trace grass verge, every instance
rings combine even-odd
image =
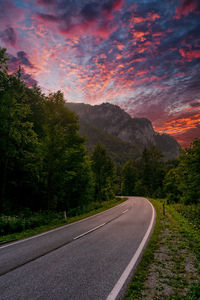
[[[192,300],[200,299],[200,266],[199,262],[200,244],[200,235],[195,225],[189,220],[179,213],[174,205],[166,206],[166,214],[163,216],[162,205],[162,201],[150,199],[156,210],[157,214],[157,220],[154,231],[152,235],[149,243],[143,255],[141,262],[124,299],[171,299],[179,300],[183,299]]]
[[[49,230],[68,224],[72,223],[77,221],[88,217],[101,212],[117,205],[127,200],[127,198],[119,198],[117,197],[116,199],[100,202],[102,203],[94,203],[85,208],[85,212],[79,214],[75,216],[69,217],[65,220],[64,218],[62,219],[55,219],[49,220],[49,224],[42,225],[31,229],[24,230],[21,232],[14,233],[0,236],[0,244],[2,244],[16,240],[17,240],[29,237]]]
[[[136,273],[133,280],[130,285],[126,295],[124,299],[140,299],[142,295],[142,291],[144,288],[144,283],[147,277],[147,270],[149,269],[150,265],[154,259],[154,253],[158,247],[159,245],[159,235],[161,231],[161,227],[162,225],[160,221],[160,205],[156,200],[150,199],[152,200],[149,199],[153,205],[156,211],[156,222],[154,228],[154,230],[149,242],[148,246],[145,250],[143,254],[142,259],[139,265]]]

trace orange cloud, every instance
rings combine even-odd
[[[146,39],[145,35],[148,35],[150,33],[148,32],[141,32],[133,31],[132,33],[135,40],[137,41],[144,42]]]
[[[196,58],[200,58],[200,49],[194,50],[188,50],[188,51],[183,49],[179,49],[179,52],[184,59],[189,62]]]
[[[132,20],[133,23],[142,23],[148,21],[154,21],[159,18],[161,17],[156,13],[149,13],[148,12],[147,17],[133,17]]]
[[[173,114],[168,116],[168,120],[164,121],[162,125],[158,126],[154,126],[157,131],[164,132],[171,135],[175,137],[182,146],[188,146],[188,145],[192,139],[192,138],[199,137],[200,129],[200,112],[199,107],[194,109],[193,107],[188,107],[179,113]]]

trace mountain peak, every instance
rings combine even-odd
[[[168,135],[161,135],[155,132],[152,125],[151,121],[146,118],[133,118],[126,112],[118,106],[108,103],[103,103],[99,105],[92,105],[80,103],[66,103],[67,107],[79,115],[80,121],[84,121],[84,123],[89,124],[95,127],[119,138],[123,141],[131,144],[136,145],[142,150],[146,147],[153,145],[157,146],[163,153],[167,159],[173,159],[177,157],[179,152],[180,147],[176,140]],[[91,137],[87,137],[88,139]]]

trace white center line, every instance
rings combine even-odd
[[[88,234],[88,233],[92,232],[101,227],[105,225],[107,223],[104,223],[100,225],[82,234],[77,236],[74,238],[72,239],[75,240],[83,236]]]
[[[63,230],[65,228],[73,226],[79,223],[85,222],[86,220],[94,218],[97,216],[107,213],[108,211],[115,210],[117,208],[125,206],[126,204],[129,200],[126,200],[126,201],[116,206],[109,208],[109,209],[96,214],[80,220],[63,226],[61,226],[57,228],[35,235],[28,238],[23,239],[15,242],[13,242],[4,246],[0,246],[0,250],[11,246],[25,242],[28,242],[26,241],[31,240],[48,234],[56,231]]]

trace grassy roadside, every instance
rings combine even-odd
[[[134,276],[133,280],[130,285],[126,295],[124,299],[140,299],[142,295],[142,291],[144,288],[144,283],[147,277],[147,271],[154,258],[154,253],[158,247],[159,245],[159,236],[161,231],[162,225],[160,219],[160,206],[158,202],[152,199],[151,198],[151,203],[153,204],[156,211],[156,222],[155,224],[153,233],[149,242],[148,246],[144,252],[143,255],[142,259],[139,265],[136,273]]]
[[[0,236],[0,245],[7,242],[21,239],[25,238],[44,232],[64,225],[69,224],[74,222],[88,217],[101,212],[117,205],[127,200],[127,198],[123,198],[117,197],[118,198],[112,200],[106,201],[96,204],[94,202],[93,209],[90,210],[90,207],[92,207],[91,205],[85,210],[89,210],[89,211],[84,212],[72,217],[70,217],[65,220],[64,218],[62,219],[54,219],[50,220],[49,224],[36,227],[32,229],[23,230],[22,232],[9,234],[7,235]]]
[[[183,216],[177,211],[176,206],[171,205],[166,207],[166,213],[164,217],[162,210],[162,201],[150,199],[156,210],[157,215],[157,219],[153,233],[148,246],[143,255],[143,257],[136,273],[133,278],[126,295],[124,299],[174,299],[180,300],[182,299],[193,300],[200,299],[200,266],[199,262],[200,256],[200,236],[199,232],[194,224]]]

